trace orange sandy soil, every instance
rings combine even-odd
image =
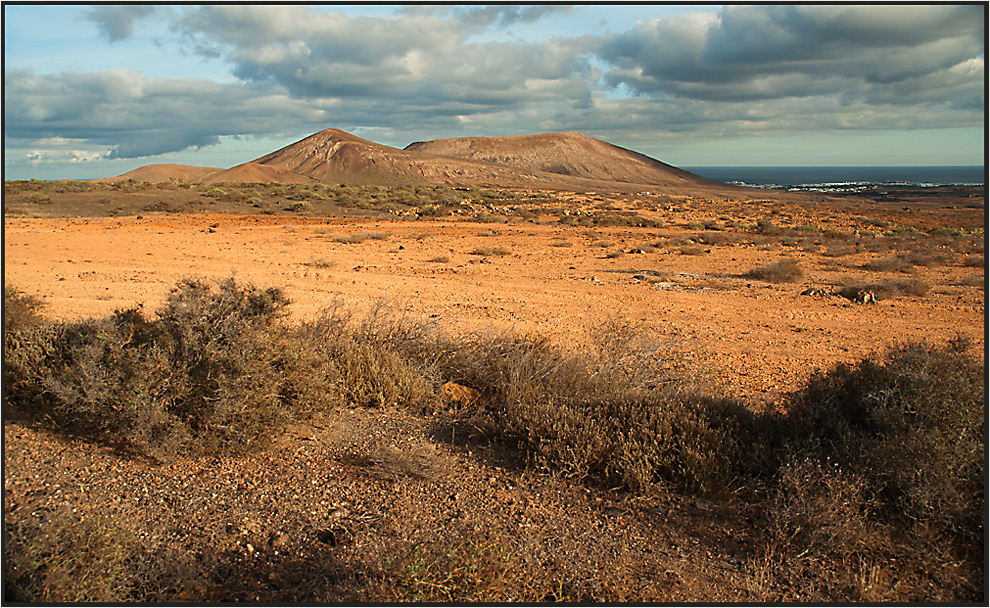
[[[725,208],[687,208],[681,215],[653,214],[665,221],[661,228],[563,226],[550,221],[487,224],[450,218],[412,221],[385,221],[259,215],[181,214],[96,218],[5,218],[4,283],[44,299],[48,316],[71,319],[103,315],[141,303],[147,312],[157,309],[182,277],[236,278],[259,286],[283,286],[292,301],[291,317],[308,319],[337,297],[360,311],[379,298],[394,302],[416,316],[432,319],[455,332],[505,328],[548,335],[564,343],[581,343],[590,327],[615,315],[644,324],[711,372],[731,393],[770,403],[801,384],[812,369],[862,357],[897,341],[926,339],[937,343],[961,334],[974,340],[974,350],[983,351],[985,323],[983,268],[964,264],[960,253],[948,251],[943,262],[913,268],[912,274],[864,270],[863,264],[895,255],[893,250],[827,257],[826,246],[789,246],[776,236],[757,243],[691,244],[701,233],[685,223],[724,214],[752,224],[766,216],[780,226],[809,224],[869,239],[882,230],[863,221],[887,214],[901,226],[970,225],[969,230],[983,230],[983,210],[906,213],[878,210],[872,216],[856,206],[833,208],[724,203]],[[890,297],[872,305],[855,304],[842,297],[801,295],[808,287],[836,288],[909,278],[922,280],[932,287],[926,295]],[[805,275],[799,282],[775,284],[745,277],[745,272],[786,257],[798,258]],[[478,248],[508,249],[505,255],[472,254]],[[718,234],[753,238],[752,232],[731,228]],[[658,244],[654,252],[629,253],[644,244]],[[343,243],[334,239],[363,234],[363,242]],[[606,253],[626,252],[610,259]]]

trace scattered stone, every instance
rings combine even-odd
[[[276,532],[271,535],[269,539],[269,544],[273,549],[277,549],[283,547],[287,545],[289,541],[289,537],[285,534],[280,532]]]
[[[860,304],[876,304],[878,301],[878,297],[874,292],[865,290],[860,290],[853,296],[853,302]]]

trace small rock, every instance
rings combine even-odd
[[[353,541],[353,536],[350,531],[342,526],[335,526],[335,527],[323,530],[317,531],[317,540],[331,546],[337,546],[347,544]]]

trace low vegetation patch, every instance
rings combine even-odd
[[[804,277],[804,272],[798,260],[793,258],[785,258],[776,262],[750,270],[745,276],[773,283],[791,283],[800,281]]]
[[[39,300],[5,287],[4,411],[11,419],[113,446],[121,451],[163,461],[199,454],[237,454],[262,448],[292,422],[344,407],[404,410],[426,416],[446,410],[442,386],[451,381],[478,394],[455,415],[495,443],[524,453],[532,466],[590,486],[647,494],[670,491],[717,502],[746,500],[768,526],[758,557],[770,579],[787,578],[811,590],[806,596],[857,601],[972,601],[985,594],[985,366],[961,339],[942,345],[909,343],[855,362],[815,372],[780,412],[757,412],[706,379],[705,372],[642,328],[617,317],[593,329],[588,348],[578,351],[556,346],[545,337],[507,332],[453,337],[382,302],[360,318],[338,301],[312,321],[290,325],[283,320],[288,300],[281,289],[186,278],[173,289],[160,311],[121,310],[106,318],[67,322],[43,319]],[[98,517],[81,527],[37,533],[8,524],[4,530],[5,588],[22,601],[170,601],[177,597],[143,594],[134,572],[148,572],[148,560],[126,530],[110,533]],[[431,600],[586,599],[598,596],[573,589],[550,593],[548,573],[537,562],[521,560],[505,538],[466,536],[406,542],[378,573],[376,592],[382,600]],[[374,465],[405,476],[418,473],[399,453]]]
[[[881,299],[905,296],[923,297],[929,293],[931,286],[925,281],[918,279],[909,279],[907,280],[891,280],[878,283],[846,285],[839,290],[839,295],[851,300],[856,299],[857,295],[868,292],[874,294],[877,298]]]
[[[470,255],[486,256],[504,256],[511,255],[511,250],[507,248],[499,246],[493,247],[489,247],[478,247],[469,252]]]

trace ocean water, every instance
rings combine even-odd
[[[918,186],[959,185],[985,185],[985,166],[973,166],[887,166],[865,167],[860,166],[840,167],[681,167],[688,171],[717,181],[764,188],[808,187],[878,184],[898,184]]]

